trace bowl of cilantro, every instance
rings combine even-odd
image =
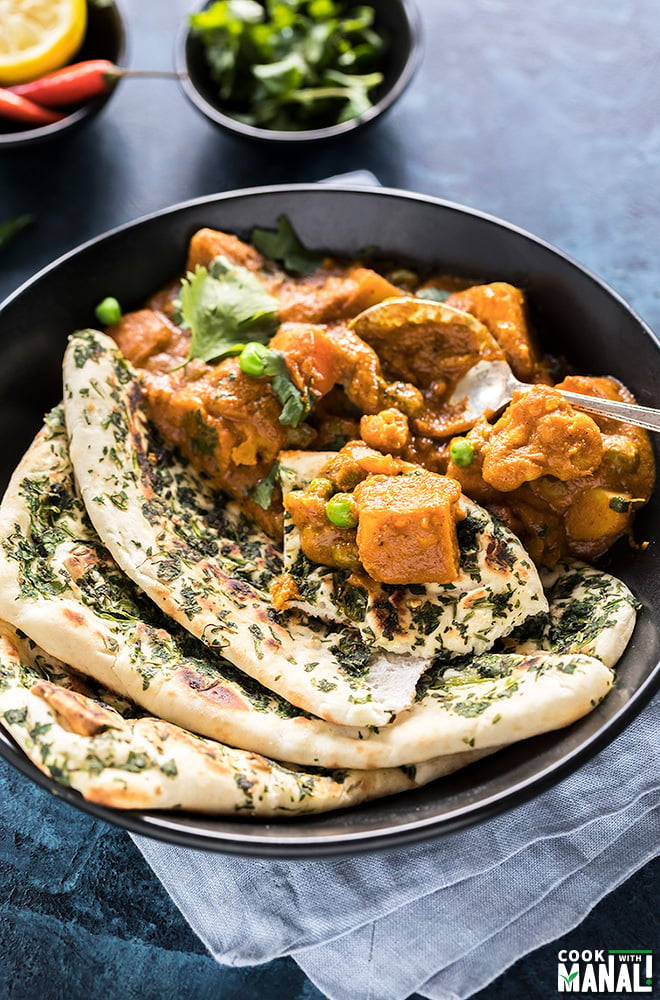
[[[393,105],[411,81],[421,56],[420,21],[412,0],[374,0],[359,6],[347,0],[213,0],[186,19],[177,40],[176,62],[184,92],[198,110],[219,127],[245,138],[284,142],[314,141],[347,134],[377,119]]]

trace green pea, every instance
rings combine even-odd
[[[239,368],[246,374],[255,377],[263,376],[266,372],[266,357],[270,353],[268,348],[257,342],[251,342],[246,344],[241,353],[239,359]]]
[[[419,277],[417,273],[407,268],[400,268],[389,272],[386,276],[388,281],[395,285],[402,286],[408,288],[414,288],[419,282]]]
[[[459,467],[467,467],[474,461],[475,451],[473,444],[465,438],[455,438],[450,445],[450,457],[453,463]]]
[[[627,513],[630,509],[632,501],[628,498],[618,496],[610,497],[609,504],[609,508],[618,513]]]
[[[334,489],[332,482],[329,479],[318,477],[312,480],[307,488],[308,492],[316,494],[327,499],[332,497]]]
[[[244,373],[253,377],[283,375],[287,372],[284,356],[281,352],[271,349],[256,341],[247,343],[241,351],[239,359],[239,366]]]
[[[351,495],[344,493],[337,493],[326,503],[325,508],[326,515],[329,521],[337,527],[344,528],[352,528],[356,526],[358,521],[355,511],[355,505]]]
[[[416,297],[426,300],[442,303],[446,301],[451,293],[447,290],[433,287],[420,288],[416,293]]]
[[[119,322],[122,316],[122,309],[117,299],[113,297],[106,297],[95,307],[95,316],[100,323],[107,326]]]

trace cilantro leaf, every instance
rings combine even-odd
[[[279,478],[280,464],[276,459],[267,476],[251,491],[250,498],[264,510],[270,507],[274,490]]]
[[[279,418],[280,423],[294,427],[298,426],[310,412],[311,402],[308,394],[306,399],[291,379],[287,369],[285,356],[282,352],[264,347],[258,344],[250,343],[244,347],[239,360],[239,366],[244,373],[253,377],[272,376],[271,386],[276,396],[282,405],[282,411]]]
[[[198,358],[208,362],[238,353],[247,340],[257,340],[265,344],[276,328],[278,301],[267,293],[258,278],[248,269],[231,264],[225,257],[217,257],[208,269],[199,266],[184,279],[180,293],[179,308],[183,328],[193,331],[187,360]]]
[[[346,121],[359,117],[367,112],[372,105],[369,95],[369,91],[383,82],[383,74],[378,72],[364,75],[354,75],[328,69],[326,80],[333,84],[337,84],[339,90],[343,90],[346,103],[339,116],[339,121]]]
[[[291,380],[288,373],[274,376],[272,380],[272,388],[282,405],[282,411],[279,418],[280,423],[294,427],[298,426],[308,414],[310,409],[309,403],[305,401],[299,390]]]
[[[278,217],[276,230],[272,230],[257,228],[253,229],[251,236],[251,242],[262,254],[272,260],[282,263],[287,271],[302,276],[307,276],[313,273],[320,265],[323,258],[321,254],[310,251],[305,248],[297,235],[289,218],[285,214]]]
[[[259,24],[263,17],[263,7],[255,0],[220,0],[204,10],[190,15],[189,21],[192,31],[200,36],[205,44],[206,56],[213,79],[218,83],[220,96],[224,101],[230,97],[235,88],[241,48],[250,31],[251,26]]]
[[[20,231],[29,225],[34,221],[34,216],[25,214],[6,221],[0,224],[0,249],[7,245]]]
[[[253,67],[253,73],[263,84],[267,94],[278,96],[299,88],[303,82],[307,68],[305,61],[299,53],[292,52],[280,60],[270,63],[258,64]]]

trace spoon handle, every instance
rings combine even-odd
[[[660,410],[649,407],[579,394],[568,391],[560,390],[563,397],[575,406],[583,410],[600,414],[656,432],[660,431]]]

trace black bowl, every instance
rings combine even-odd
[[[106,59],[118,65],[122,63],[125,47],[125,32],[123,19],[117,4],[110,2],[102,6],[88,0],[88,22],[83,44],[70,62],[78,62],[91,59]],[[88,121],[100,111],[111,97],[115,87],[106,94],[76,108],[55,123],[39,127],[25,126],[0,118],[0,151],[52,139],[64,134]]]
[[[108,293],[118,297],[125,309],[138,307],[150,293],[184,271],[187,241],[195,230],[207,225],[248,236],[254,225],[273,227],[279,215],[286,212],[306,245],[353,257],[366,245],[378,246],[387,257],[477,279],[509,281],[526,289],[535,321],[547,350],[568,355],[580,372],[617,375],[645,404],[652,404],[660,365],[660,343],[620,297],[597,278],[547,244],[497,219],[442,201],[396,191],[294,185],[223,194],[177,206],[118,229],[87,244],[43,270],[0,306],[0,425],[4,429],[0,468],[1,489],[41,422],[43,412],[61,398],[61,361],[68,332],[94,323],[94,305]],[[589,715],[567,729],[525,741],[424,788],[334,814],[273,822],[150,811],[124,812],[87,803],[75,792],[56,784],[36,769],[0,728],[0,754],[59,797],[95,815],[136,832],[198,848],[253,855],[302,857],[370,849],[427,839],[486,818],[538,793],[578,766],[611,739],[642,707],[660,680],[660,597],[657,542],[660,500],[658,492],[638,523],[638,535],[653,542],[646,551],[632,550],[624,541],[613,548],[604,566],[627,582],[642,604],[635,634],[619,666],[619,680],[611,694]]]
[[[411,81],[421,58],[421,26],[419,16],[412,0],[368,0],[376,13],[376,24],[386,32],[389,42],[383,70],[385,80],[374,93],[374,104],[365,114],[342,123],[312,129],[289,131],[270,129],[245,124],[232,117],[222,105],[218,96],[217,87],[211,76],[203,45],[200,39],[189,31],[187,23],[182,25],[176,44],[175,62],[185,94],[198,110],[216,125],[228,132],[249,139],[290,143],[314,142],[344,135],[373,122],[387,111],[401,95]],[[209,0],[202,9],[211,5]]]

